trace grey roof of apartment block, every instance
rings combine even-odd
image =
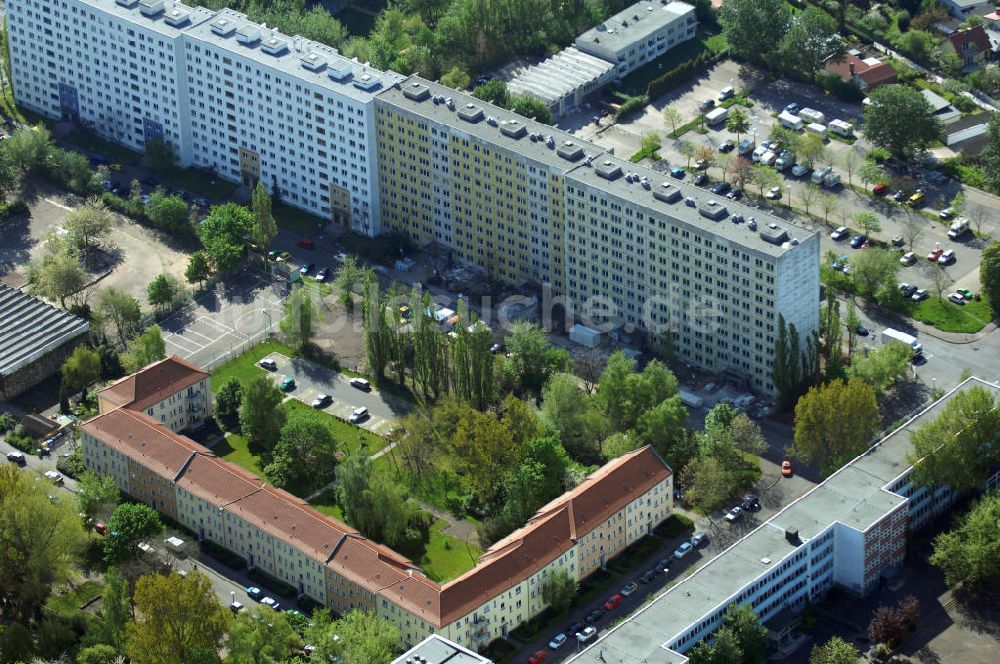
[[[665,0],[641,0],[616,14],[602,23],[584,32],[577,38],[577,42],[599,40],[602,45],[613,51],[617,51],[645,40],[647,36],[684,14],[694,10],[693,6],[682,2],[669,2]]]

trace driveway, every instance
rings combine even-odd
[[[358,425],[380,435],[387,435],[394,428],[396,419],[412,410],[413,405],[403,399],[380,391],[374,387],[368,392],[350,386],[351,377],[305,359],[288,357],[279,353],[273,353],[267,357],[277,364],[276,372],[267,372],[277,384],[285,377],[294,378],[297,387],[289,394],[309,406],[319,393],[332,396],[332,402],[321,410],[346,421],[356,407],[366,407],[370,416]]]

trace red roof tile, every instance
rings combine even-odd
[[[192,456],[198,453],[211,454],[208,450],[184,437],[177,435],[159,421],[141,412],[116,409],[85,422],[81,429],[105,442],[115,449],[160,475],[173,480]]]
[[[896,81],[897,75],[895,69],[887,62],[880,62],[876,64],[868,64],[858,56],[847,54],[843,59],[826,61],[825,69],[830,73],[838,76],[843,80],[849,83],[852,79],[851,67],[853,66],[855,75],[862,79],[868,87],[874,87],[880,84]]]
[[[975,46],[976,50],[982,53],[987,53],[991,51],[989,39],[982,25],[978,25],[969,29],[952,33],[946,37],[958,54],[963,53],[963,49],[966,44],[970,44]]]
[[[118,406],[122,406],[135,410],[143,410],[207,377],[208,373],[177,356],[173,355],[148,366],[136,373],[121,379],[99,392],[99,396]]]

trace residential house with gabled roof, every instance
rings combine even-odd
[[[963,69],[974,69],[984,66],[992,56],[992,50],[989,38],[983,26],[978,25],[968,29],[954,32],[946,36],[940,44],[942,55],[946,56],[955,55],[961,63]]]
[[[848,54],[840,59],[831,59],[826,62],[825,69],[828,73],[840,77],[843,81],[854,83],[863,92],[885,84],[897,82],[897,72],[890,64],[874,57],[864,58],[852,54]]]
[[[141,371],[123,378],[97,393],[99,413],[103,414],[119,407],[142,412],[162,422],[170,429],[177,432],[196,429],[202,425],[211,412],[209,377],[208,373],[175,355],[173,355],[148,366]]]

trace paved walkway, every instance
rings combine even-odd
[[[448,535],[483,548],[477,529],[472,523],[458,518],[447,512],[442,510],[431,504],[421,500],[416,500],[421,508],[449,524],[442,530]]]

